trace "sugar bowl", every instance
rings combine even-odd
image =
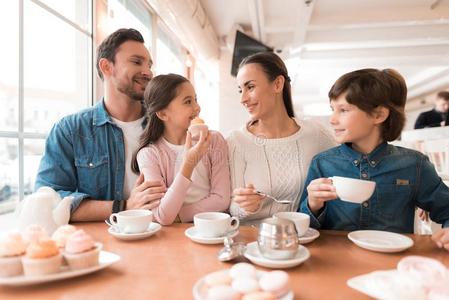
[[[259,224],[258,241],[258,247],[260,252],[264,257],[276,260],[291,259],[296,255],[298,248],[298,236],[294,222],[287,219],[273,218],[266,218]]]

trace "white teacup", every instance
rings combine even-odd
[[[199,213],[194,216],[194,222],[195,228],[198,234],[202,237],[208,238],[219,237],[224,236],[227,232],[232,231],[237,229],[239,225],[239,221],[236,217],[232,217],[226,213],[216,212],[205,212],[203,213]]]
[[[153,215],[152,211],[148,210],[140,209],[130,210],[122,211],[118,213],[114,213],[110,216],[109,220],[111,224],[118,227],[121,233],[141,233],[146,232],[148,228],[153,219]]]
[[[355,203],[361,203],[369,199],[373,193],[375,189],[376,184],[374,181],[362,180],[358,179],[335,176],[334,177],[330,177],[336,189],[336,192],[339,198],[342,200]]]
[[[293,222],[294,222],[297,232],[299,237],[303,236],[307,231],[310,225],[310,217],[308,214],[297,212],[278,212],[273,215],[274,218],[287,219]]]

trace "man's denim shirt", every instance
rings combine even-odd
[[[77,208],[83,199],[89,198],[99,200],[121,200],[123,196],[123,190],[125,166],[125,158],[123,134],[121,129],[116,126],[104,106],[104,101],[101,101],[94,106],[72,115],[63,118],[53,126],[46,141],[45,152],[40,164],[34,189],[44,186],[53,187],[62,197],[69,196],[75,197],[71,207],[72,212]]]
[[[301,195],[299,210],[311,216],[311,226],[316,228],[352,231],[352,230],[371,229],[412,233],[414,229],[414,219],[415,205],[430,212],[430,218],[437,223],[442,223],[444,227],[449,227],[449,188],[443,182],[426,156],[416,151],[383,143],[368,155],[364,155],[354,150],[348,145],[344,144],[321,153],[315,156],[311,163],[305,185],[307,187],[313,179],[326,177],[339,176],[376,181],[376,188],[370,199],[361,204],[346,202],[339,199],[328,201],[317,217],[313,215],[308,206],[308,196],[306,188]]]

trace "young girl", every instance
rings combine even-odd
[[[195,213],[210,211],[225,211],[230,205],[230,185],[227,148],[226,142],[218,132],[209,131],[207,134],[201,133],[198,142],[194,143],[188,130],[191,120],[198,116],[200,109],[193,86],[186,78],[175,74],[155,76],[145,89],[144,100],[148,122],[140,140],[140,144],[136,153],[133,158],[132,168],[135,173],[143,173],[145,181],[162,181],[168,189],[157,208],[153,209],[155,220],[164,225],[172,224],[176,220],[183,222],[191,222]]]
[[[300,210],[311,215],[311,225],[316,228],[343,230],[372,229],[413,233],[415,205],[430,212],[430,216],[435,222],[442,223],[444,227],[449,226],[449,189],[441,180],[426,156],[416,151],[391,145],[386,142],[396,140],[400,134],[405,122],[404,108],[406,101],[407,88],[404,79],[398,72],[391,70],[363,69],[345,74],[336,81],[329,93],[330,102],[333,113],[330,119],[336,138],[342,145],[318,154],[312,161],[306,182],[307,189],[301,197]],[[339,200],[332,184],[331,176],[340,176],[375,181],[377,186],[370,199],[359,205]]]

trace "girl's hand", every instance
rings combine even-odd
[[[328,178],[319,178],[310,182],[307,188],[308,194],[308,203],[309,207],[314,214],[318,213],[321,208],[323,207],[325,202],[327,201],[336,199],[338,197],[336,193],[335,188],[332,184],[332,180]]]
[[[187,132],[185,147],[186,150],[183,163],[181,170],[182,174],[187,178],[190,179],[191,176],[194,169],[198,163],[207,152],[210,145],[211,139],[211,135],[202,131],[201,130],[199,140],[192,148],[192,140],[191,133]]]
[[[248,212],[253,213],[257,211],[259,209],[262,202],[263,196],[257,193],[257,192],[252,184],[248,184],[245,188],[238,188],[233,191],[233,201],[238,204],[241,208]]]
[[[449,251],[449,228],[445,228],[437,232],[432,235],[432,240],[436,243],[439,248],[444,248]]]

